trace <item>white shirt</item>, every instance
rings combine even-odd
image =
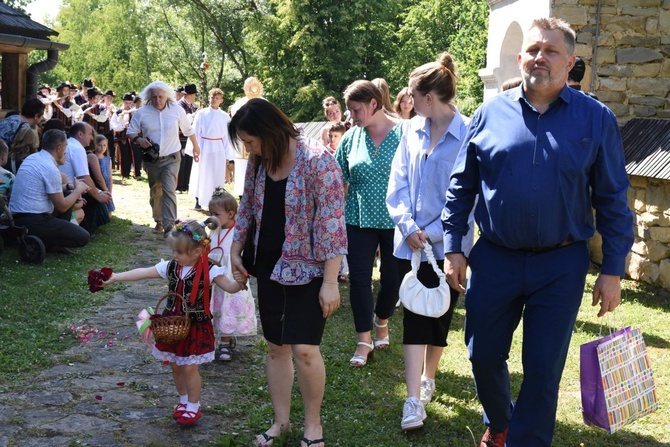
[[[158,273],[162,278],[167,279],[167,270],[170,260],[161,259],[161,261],[155,265],[155,267]],[[220,266],[212,265],[209,272],[211,280],[219,276],[226,275],[227,271],[227,266]],[[191,273],[193,266],[183,266],[180,277],[182,279]]]
[[[40,151],[27,157],[20,167],[15,178],[9,208],[12,213],[27,213],[32,214],[53,213],[54,207],[49,195],[62,191],[61,176],[54,158],[51,153],[45,150]]]
[[[177,152],[181,150],[181,145],[179,139],[179,130],[181,129],[183,135],[187,137],[195,133],[183,108],[176,103],[168,101],[164,109],[159,111],[152,104],[148,104],[135,111],[127,131],[127,137],[133,138],[141,133],[144,138],[148,138],[151,142],[160,144],[160,151],[159,156],[164,157]]]
[[[72,183],[74,179],[90,175],[88,165],[86,150],[80,142],[71,136],[67,141],[66,156],[65,163],[59,167],[60,171],[67,175],[68,182]]]

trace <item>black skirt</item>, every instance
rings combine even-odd
[[[403,309],[403,344],[409,344],[428,345],[442,347],[447,347],[447,337],[459,295],[459,292],[450,287],[450,306],[447,312],[440,317],[434,318],[416,314],[407,309]],[[439,280],[432,267],[428,262],[422,262],[417,273],[417,277],[422,284],[429,288],[436,288],[439,284]],[[408,260],[398,259],[398,267],[401,280],[411,269],[411,261]],[[437,263],[439,268],[443,269],[443,261],[438,259]]]
[[[274,181],[267,176],[256,261],[258,305],[262,329],[265,339],[276,345],[295,344],[320,345],[323,334],[326,320],[322,315],[322,310],[318,300],[323,278],[315,278],[309,284],[286,286],[270,279],[270,275],[281,255],[281,250],[285,237],[285,202],[286,180]]]

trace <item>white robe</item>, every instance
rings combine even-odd
[[[200,148],[200,155],[199,162],[193,162],[189,183],[189,195],[198,198],[203,207],[207,207],[213,193],[216,187],[224,187],[227,161],[234,151],[229,139],[227,127],[230,119],[226,113],[220,109],[214,109],[208,107],[198,111],[195,116],[193,124],[196,138]],[[189,139],[186,150],[192,154],[192,146]]]

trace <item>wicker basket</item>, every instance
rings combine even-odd
[[[156,343],[167,344],[175,344],[185,339],[189,333],[190,329],[191,321],[186,312],[186,303],[181,295],[174,293],[168,293],[161,298],[156,305],[155,310],[156,314],[152,317],[150,326]],[[174,296],[182,302],[183,315],[158,315],[158,309],[162,301],[170,296]]]

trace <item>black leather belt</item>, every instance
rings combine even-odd
[[[532,247],[520,248],[515,250],[532,253],[544,253],[550,251],[570,245],[576,242],[573,238],[569,237],[569,238],[555,245],[546,247]]]

